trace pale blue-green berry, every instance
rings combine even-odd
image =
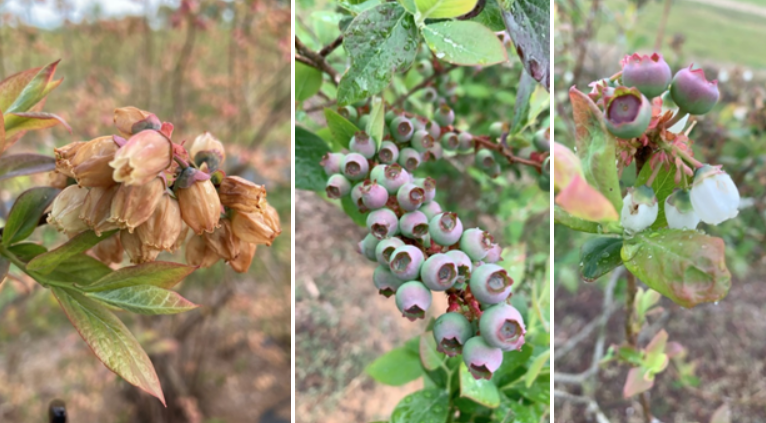
[[[452,287],[455,283],[457,279],[457,266],[450,256],[441,253],[437,253],[430,256],[421,267],[420,278],[425,286],[434,291],[444,291]]]
[[[472,228],[464,231],[460,240],[460,249],[466,253],[473,261],[480,261],[485,258],[492,247],[494,240],[490,234],[478,228]]]
[[[505,303],[499,303],[484,310],[479,322],[479,326],[481,334],[487,344],[493,347],[499,348],[504,351],[520,350],[525,341],[524,336],[526,331],[522,316],[515,308]]]
[[[399,247],[405,245],[401,239],[397,237],[392,237],[381,240],[376,247],[375,252],[376,259],[379,263],[384,265],[388,268],[393,252]]]
[[[389,128],[391,135],[396,141],[401,142],[408,142],[412,137],[415,130],[414,124],[411,120],[404,116],[396,116],[391,122]]]
[[[397,162],[399,155],[399,148],[393,142],[389,141],[385,141],[381,143],[380,149],[378,153],[378,157],[381,163],[388,164],[392,164]]]
[[[463,232],[463,227],[461,222],[456,213],[450,212],[443,212],[433,217],[429,222],[429,233],[433,242],[443,246],[451,246],[458,242]]]
[[[421,153],[414,149],[409,147],[402,149],[399,154],[398,163],[405,169],[411,173],[415,171],[423,160]]]
[[[423,204],[425,197],[425,190],[410,182],[401,186],[397,192],[397,200],[400,207],[406,211],[413,211],[418,209]]]
[[[422,204],[419,210],[425,214],[429,221],[436,215],[442,212],[442,208],[441,208],[440,204],[434,201],[430,201]]]
[[[463,360],[472,376],[476,379],[491,379],[492,375],[500,366],[503,360],[503,351],[498,348],[490,346],[481,336],[476,336],[467,340],[464,345],[462,350]]]
[[[469,284],[471,291],[474,296],[481,304],[486,305],[496,304],[504,301],[511,295],[511,286],[513,281],[505,269],[495,264],[483,264],[473,269]]]
[[[424,256],[422,251],[417,247],[410,245],[404,245],[399,247],[392,253],[389,265],[391,272],[396,276],[404,281],[413,280],[419,276],[421,267],[424,261]]]
[[[340,174],[336,174],[331,176],[328,180],[326,184],[326,193],[329,198],[338,199],[342,198],[344,196],[348,195],[351,190],[351,186],[349,180],[344,176]]]
[[[423,238],[428,234],[428,220],[426,216],[418,210],[415,210],[402,215],[399,221],[400,232],[404,236],[408,238],[418,239]]]
[[[417,281],[409,281],[401,285],[396,291],[396,304],[402,315],[411,321],[422,319],[425,317],[425,311],[430,307],[432,299],[430,291],[421,283]]]
[[[411,147],[417,151],[422,154],[423,153],[430,149],[435,145],[435,141],[432,135],[428,131],[424,130],[417,130],[414,134],[410,142]]]
[[[392,296],[403,283],[403,281],[394,276],[387,265],[379,265],[375,270],[373,274],[373,281],[380,294],[386,297]]]
[[[459,136],[453,132],[446,132],[441,138],[441,143],[444,150],[451,152],[457,150],[460,145]]]
[[[372,261],[376,261],[375,250],[380,240],[371,234],[367,234],[363,240],[358,243],[358,252],[366,257]]]
[[[436,111],[434,115],[434,120],[442,127],[449,126],[453,124],[455,117],[454,112],[447,104],[442,104]]]
[[[395,235],[399,232],[398,225],[398,218],[392,210],[386,208],[382,208],[369,213],[366,220],[366,226],[372,235],[381,240]]]
[[[456,284],[463,284],[467,283],[470,279],[473,267],[473,263],[466,253],[460,250],[451,250],[446,253],[445,254],[451,258],[456,265],[458,274]]]
[[[434,323],[433,328],[434,337],[437,345],[437,350],[451,357],[461,353],[464,345],[470,338],[474,336],[474,331],[473,327],[466,317],[459,313],[455,312],[449,312],[438,317]]]
[[[365,157],[358,153],[349,153],[344,158],[341,164],[341,170],[344,176],[345,176],[351,181],[358,181],[366,179],[369,173],[369,162]]]

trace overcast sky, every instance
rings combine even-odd
[[[129,15],[142,15],[146,12],[145,5],[147,1],[151,11],[156,11],[160,4],[177,5],[181,1],[173,0],[67,0],[74,8],[69,17],[74,21],[79,21],[96,7],[100,7],[102,15],[106,17]],[[52,28],[61,24],[63,19],[54,6],[56,0],[46,0],[42,2],[26,0],[7,0],[4,5],[0,7],[0,11],[9,12],[22,18],[27,24],[47,28]]]

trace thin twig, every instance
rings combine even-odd
[[[508,160],[510,164],[521,164],[533,167],[539,171],[541,170],[542,164],[536,161],[515,156],[509,149],[502,145],[494,142],[485,136],[474,136],[473,140],[476,145],[480,145],[484,148],[491,149],[497,151],[501,154]]]
[[[426,78],[407,92],[396,99],[393,105],[399,107],[405,100],[418,91],[430,85],[433,80],[440,76],[448,73],[459,66],[452,65],[438,72],[435,69],[433,74]]]
[[[328,45],[323,48],[319,51],[319,55],[323,57],[327,57],[330,54],[342,44],[343,39],[343,35],[341,34],[332,42]]]
[[[336,104],[337,104],[337,100],[331,100],[324,103],[320,104],[304,109],[305,113],[310,113],[322,110],[325,108],[332,106]]]
[[[295,39],[295,45],[296,51],[311,63],[303,62],[328,74],[335,85],[338,85],[338,78],[337,71],[330,66],[325,59],[325,58],[318,53],[310,49],[296,36]]]
[[[638,349],[638,335],[635,331],[633,321],[635,313],[635,299],[637,292],[637,288],[636,277],[628,270],[627,277],[627,289],[625,305],[626,309],[625,332],[626,340],[633,349]],[[645,423],[652,423],[653,418],[652,418],[650,406],[647,393],[643,391],[639,396],[639,401],[643,410],[643,416]]]

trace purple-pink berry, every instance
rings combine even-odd
[[[682,112],[686,112],[692,115],[702,115],[712,110],[719,98],[719,92],[717,80],[707,81],[702,69],[692,69],[693,64],[687,68],[683,68],[676,73],[671,84],[670,93],[673,100]]]
[[[636,88],[618,87],[611,96],[605,98],[605,122],[608,130],[614,135],[620,138],[627,139],[638,137],[644,133],[648,128],[652,114],[652,106],[645,96]]]
[[[367,180],[361,188],[361,199],[364,206],[369,210],[376,210],[385,206],[388,200],[389,195],[386,189],[380,185],[375,181],[371,181]]]
[[[417,281],[409,281],[401,285],[396,291],[396,304],[398,308],[406,318],[412,321],[419,319],[425,318],[425,311],[430,307],[432,298],[431,293],[423,284]]]
[[[371,212],[367,217],[366,222],[367,228],[373,236],[380,240],[390,237],[398,233],[398,218],[393,211],[387,208],[382,208]]]
[[[457,279],[457,264],[446,254],[437,253],[429,257],[422,265],[420,274],[420,278],[425,286],[434,291],[445,291],[453,286]]]
[[[511,286],[513,281],[505,269],[495,264],[491,264],[487,263],[474,268],[470,278],[469,286],[473,295],[481,304],[486,305],[496,304],[507,300],[511,293]]]
[[[405,245],[400,247],[399,247],[392,253],[389,265],[391,272],[400,279],[406,281],[415,279],[419,276],[421,267],[424,261],[424,256],[422,251],[417,247],[410,245]]]
[[[486,343],[486,341],[480,336],[476,336],[467,340],[464,345],[462,351],[463,359],[469,371],[475,379],[485,379],[489,380],[494,372],[499,368],[503,360],[503,351]]]
[[[667,90],[672,78],[672,75],[670,67],[661,55],[657,53],[650,55],[640,55],[636,53],[624,57],[621,62],[622,66],[622,84],[627,87],[635,87],[644,95],[649,99],[651,99],[660,95]]]
[[[367,159],[359,153],[349,153],[344,158],[341,164],[341,171],[350,181],[357,181],[365,179],[369,172],[369,164]]]
[[[491,346],[502,349],[503,351],[520,350],[525,341],[524,336],[526,332],[522,316],[517,309],[505,303],[500,303],[484,310],[479,322],[479,326],[482,338]]]
[[[417,169],[420,164],[423,160],[421,153],[414,149],[409,147],[401,149],[398,159],[398,163],[409,172],[412,172]]]
[[[413,211],[409,212],[402,215],[399,221],[399,226],[401,234],[408,238],[419,239],[428,235],[428,220],[424,213],[420,212],[418,209]]]
[[[335,199],[339,199],[346,195],[348,195],[351,190],[351,186],[349,180],[344,176],[340,174],[336,174],[331,176],[328,180],[326,184],[326,193],[329,198]]]
[[[433,217],[429,223],[429,233],[433,242],[443,246],[449,246],[453,245],[459,241],[463,231],[462,223],[455,212],[443,212]]]
[[[380,149],[378,153],[378,157],[381,163],[388,164],[392,164],[397,162],[399,155],[399,148],[393,142],[389,141],[383,141],[381,145]]]
[[[402,185],[397,192],[397,201],[402,210],[409,211],[413,211],[418,209],[422,205],[425,200],[425,190],[412,183],[407,183]]]
[[[335,174],[341,173],[340,167],[342,162],[345,155],[341,153],[333,153],[329,152],[325,154],[319,164],[322,165],[327,176],[331,176]]]
[[[377,146],[375,141],[367,133],[363,131],[358,131],[351,139],[349,145],[349,149],[353,152],[358,153],[368,159],[372,159],[375,155]]]

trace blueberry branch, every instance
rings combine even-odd
[[[325,59],[325,57],[309,48],[295,35],[295,47],[298,54],[296,54],[296,60],[318,69],[326,73],[330,76],[332,82],[337,86],[338,84],[338,78],[337,71],[330,66]]]
[[[397,98],[393,104],[395,106],[400,106],[408,98],[415,93],[424,88],[428,86],[438,77],[442,75],[446,74],[450,72],[458,67],[457,65],[452,65],[438,71],[434,68],[434,73],[430,76],[426,78],[420,83],[415,86],[406,93]]]
[[[520,164],[533,167],[540,172],[542,168],[542,163],[533,160],[515,156],[509,149],[502,145],[491,141],[488,136],[474,136],[473,140],[477,148],[480,146],[487,149],[495,150],[504,156],[510,164]]]
[[[634,327],[635,306],[635,299],[637,292],[636,276],[626,268],[627,276],[627,287],[625,307],[626,307],[625,334],[627,343],[636,351],[638,348],[638,337]],[[650,408],[648,397],[645,391],[638,395],[643,411],[643,416],[645,423],[651,423],[653,419]]]

